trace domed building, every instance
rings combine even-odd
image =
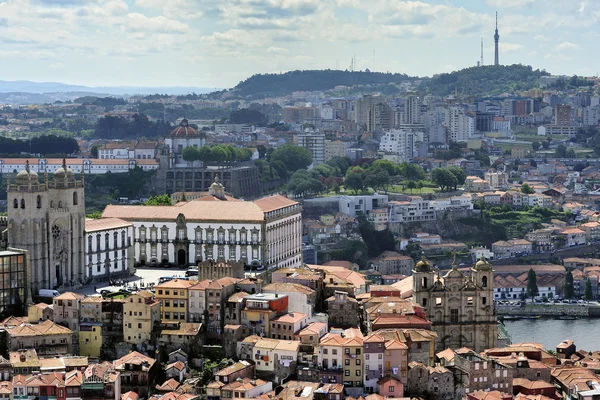
[[[63,159],[62,166],[53,173],[51,179],[46,172],[41,183],[37,173],[30,169],[28,160],[25,169],[17,173],[15,181],[8,184],[8,242],[10,247],[27,250],[29,254],[29,269],[27,273],[29,295],[36,295],[40,289],[50,289],[62,287],[73,287],[82,284],[84,280],[84,244],[85,214],[84,183],[83,176],[79,181]]]
[[[498,328],[493,299],[493,273],[492,266],[483,258],[474,265],[470,272],[458,270],[455,260],[451,269],[442,276],[424,258],[415,265],[412,278],[413,282],[413,301],[422,306],[428,318],[432,323],[432,328],[438,335],[436,351],[440,351],[448,348],[457,349],[463,347],[467,347],[477,352],[490,348],[496,347],[498,336]]]
[[[189,163],[182,158],[183,150],[187,147],[194,147],[199,148],[205,145],[206,141],[206,135],[203,133],[190,126],[187,119],[183,119],[177,127],[172,131],[170,135],[165,138],[165,143],[170,149],[171,166],[176,168],[189,166]]]

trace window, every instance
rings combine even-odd
[[[25,209],[25,200],[23,199],[21,199],[21,209]]]
[[[472,296],[468,296],[467,299],[467,304],[468,306],[472,306],[474,302],[473,303],[473,298]]]
[[[73,192],[73,205],[78,205],[78,197],[77,192]]]
[[[356,376],[361,376],[361,371],[360,370],[356,370]]]
[[[394,392],[395,388],[395,387],[390,385],[388,389],[389,392]]]
[[[344,370],[344,375],[346,376],[350,376],[350,370]]]
[[[139,228],[139,237],[141,241],[145,241],[146,239],[146,228],[142,226],[142,227]]]
[[[482,297],[482,305],[486,305],[487,303],[487,299],[486,297]]]
[[[436,306],[441,306],[442,304],[442,298],[440,297],[436,297],[435,302],[436,300]]]
[[[344,364],[346,365],[350,365],[350,359],[345,359]]]
[[[428,283],[427,277],[423,277],[422,280],[421,284],[422,288],[423,289],[427,289]]]
[[[451,323],[458,323],[459,318],[458,315],[458,309],[451,309]]]
[[[38,210],[39,209],[40,209],[42,204],[41,200],[41,196],[39,195],[38,194],[36,202]]]
[[[482,287],[487,288],[488,283],[488,279],[487,276],[483,276],[482,279]]]
[[[13,208],[18,209],[19,205],[18,200],[16,199],[14,199],[13,204]]]
[[[328,349],[326,348],[324,349],[323,350],[323,354],[328,354]]]
[[[229,259],[231,260],[235,260],[236,256],[236,250],[234,246],[229,246]]]
[[[368,353],[364,355],[365,360],[369,360],[370,358],[370,353],[369,355]]]
[[[422,300],[422,306],[425,307],[427,306],[427,300],[428,299],[424,298]]]
[[[361,365],[361,361],[358,357],[356,360],[356,365]]]
[[[180,240],[184,240],[186,235],[185,234],[185,229],[179,229],[178,232],[178,239]]]

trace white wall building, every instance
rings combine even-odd
[[[359,214],[364,214],[365,216],[374,209],[386,207],[388,203],[388,195],[372,194],[374,195],[350,196],[341,196],[339,199],[339,211],[350,216],[355,217]]]
[[[86,268],[85,278],[107,278],[114,276],[122,275],[129,272],[133,267],[134,263],[131,244],[131,239],[133,231],[133,224],[117,218],[102,218],[100,219],[86,219],[85,224],[86,258],[85,262]]]
[[[455,142],[465,141],[471,139],[475,132],[475,118],[469,115],[467,115],[463,109],[459,107],[451,107],[446,114],[446,124],[448,128],[448,140]]]
[[[398,162],[410,161],[414,156],[418,154],[418,150],[417,143],[423,142],[425,134],[423,129],[421,129],[422,125],[418,128],[412,128],[404,126],[400,128],[391,130],[385,133],[380,142],[379,150],[387,154],[392,154],[398,156]]]
[[[73,158],[71,159],[66,159],[66,166],[78,174],[83,171],[87,174],[104,174],[108,172],[115,173],[125,173],[137,166],[146,171],[154,170],[158,169],[159,164],[157,160],[153,159],[78,159]],[[63,159],[55,158],[32,158],[28,159],[24,158],[0,158],[0,174],[11,174],[25,169],[27,161],[29,161],[30,169],[39,174],[43,174],[44,172],[53,173],[62,167]]]
[[[297,141],[297,145],[305,148],[311,152],[312,158],[312,166],[316,166],[325,163],[325,134],[321,132],[304,132],[296,135]]]
[[[216,183],[211,186],[211,197],[198,199],[177,206],[130,206],[110,205],[104,210],[103,217],[113,217],[120,218],[132,223],[134,227],[135,260],[141,264],[156,263],[169,263],[179,265],[187,265],[206,260],[218,260],[241,261],[247,264],[262,265],[269,267],[300,267],[302,259],[301,250],[302,225],[300,204],[279,195],[268,197],[251,202],[237,201],[222,194],[222,187],[215,189]]]
[[[432,221],[436,219],[435,209],[431,201],[422,198],[418,196],[410,196],[408,201],[390,201],[388,205],[389,216],[388,221],[389,224],[409,222],[419,222]]]
[[[171,167],[181,168],[182,167],[187,167],[191,164],[182,159],[183,150],[187,147],[194,147],[199,148],[205,145],[205,135],[188,125],[187,119],[183,119],[178,127],[173,130],[169,136],[165,138],[165,144],[170,148]]]

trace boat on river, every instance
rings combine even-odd
[[[576,316],[570,315],[562,315],[557,318],[560,320],[576,320],[577,318]]]

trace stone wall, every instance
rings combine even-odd
[[[505,305],[496,305],[496,313],[500,316],[506,315],[511,316],[559,316],[566,315],[570,316],[587,317],[591,314],[598,315],[594,312],[590,313],[590,309],[594,308],[597,313],[600,307],[581,304],[550,304],[546,305],[542,304],[529,304],[525,307]]]

